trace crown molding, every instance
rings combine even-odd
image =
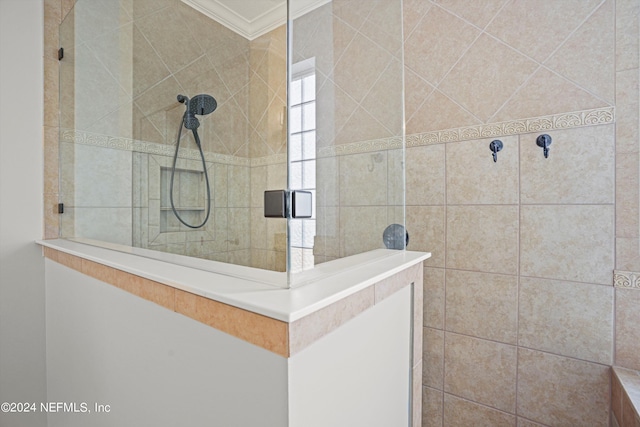
[[[276,5],[259,10],[255,17],[246,17],[240,11],[228,6],[219,0],[181,0],[184,3],[249,40],[252,40],[273,30],[285,24],[287,20],[287,4],[284,0]],[[331,2],[331,0],[296,0],[294,5],[291,5],[291,17],[294,19],[307,13],[323,5]],[[261,8],[257,1],[254,8]]]

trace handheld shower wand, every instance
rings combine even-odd
[[[186,96],[182,95],[177,96],[177,101],[186,105],[186,109],[181,122],[177,138],[171,173],[170,192],[169,190],[171,208],[174,214],[181,223],[190,228],[196,229],[204,226],[209,219],[211,208],[211,203],[210,186],[208,174],[200,139],[196,129],[201,125],[196,115],[206,115],[212,113],[217,107],[217,102],[212,96],[204,94],[199,94],[190,99]],[[198,225],[192,225],[183,220],[178,213],[175,207],[173,195],[174,179],[183,124],[185,128],[190,129],[193,133],[196,144],[199,150],[206,184],[206,191],[207,207],[205,219]]]

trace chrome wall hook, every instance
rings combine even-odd
[[[502,141],[498,140],[495,140],[490,143],[489,147],[492,152],[493,160],[495,162],[497,162],[497,153],[503,149],[503,145]]]
[[[543,134],[538,136],[536,140],[537,146],[543,148],[544,157],[548,159],[549,151],[549,147],[552,142],[552,137],[547,134]]]

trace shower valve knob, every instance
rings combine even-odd
[[[495,162],[497,162],[497,153],[503,149],[503,145],[502,141],[498,140],[495,140],[491,142],[489,147],[492,152],[493,160]]]
[[[552,142],[552,139],[550,135],[546,134],[543,134],[538,136],[536,140],[537,146],[543,148],[544,157],[548,159],[549,151],[549,147]]]

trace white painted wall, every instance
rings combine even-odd
[[[46,264],[47,301],[47,384],[49,401],[87,403],[90,410],[96,403],[110,406],[110,413],[65,413],[49,414],[49,427],[156,426],[220,426],[231,427],[260,426],[279,427],[287,425],[287,359],[130,294],[47,259]]]
[[[48,401],[74,403],[81,411],[85,407],[93,413],[51,413],[48,417],[48,427],[165,425],[297,427],[400,427],[409,425],[411,377],[411,286],[406,287],[348,322],[292,357],[287,359],[130,294],[50,260],[46,260],[47,378]],[[95,413],[95,404],[109,405],[110,413]]]
[[[42,145],[43,107],[43,0],[0,0],[0,264],[0,401],[46,402],[45,347],[45,313],[44,264],[40,248],[33,242],[42,237],[43,152]],[[0,412],[0,425],[4,427],[46,426],[45,414],[4,414]]]
[[[352,427],[356,426],[379,427],[398,427],[409,426],[409,415],[411,364],[411,286],[407,286],[400,291],[371,308],[294,356],[289,361],[289,427]]]

